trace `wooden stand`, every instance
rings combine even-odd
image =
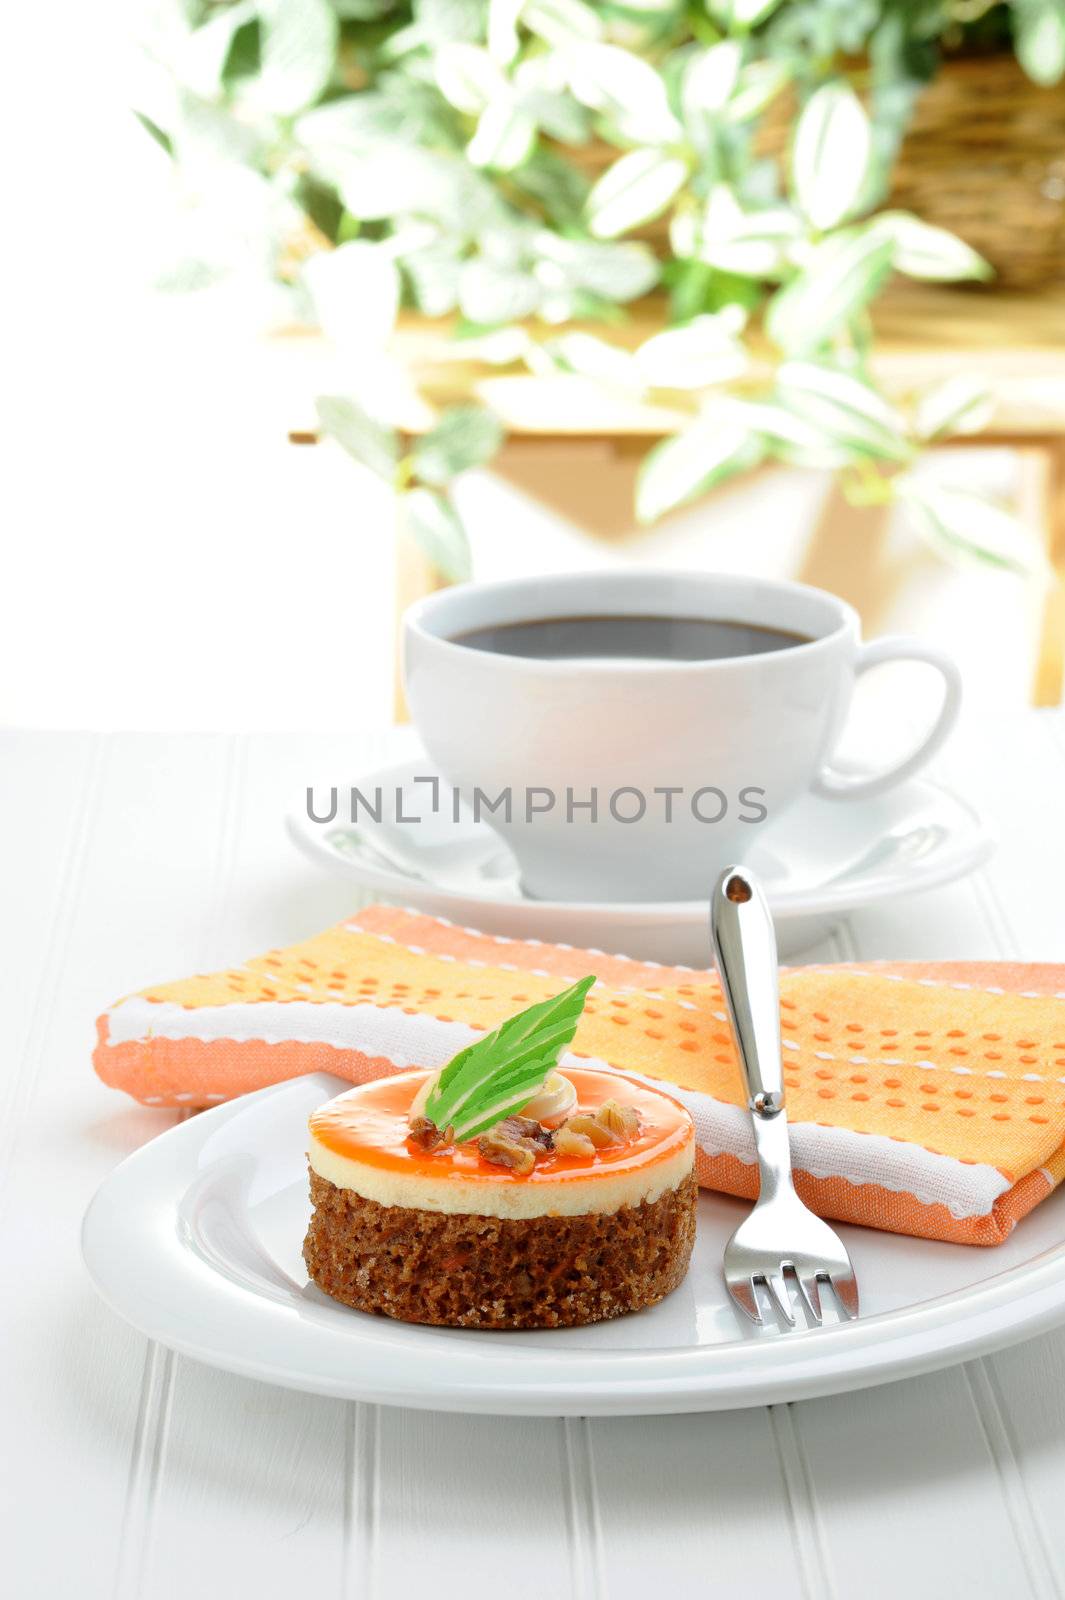
[[[991,425],[985,433],[944,441],[947,446],[999,446],[1037,455],[1042,463],[1042,488],[1034,517],[1042,528],[1052,575],[1043,599],[1032,696],[1035,705],[1059,704],[1065,687],[1065,286],[1034,292],[897,283],[875,307],[874,372],[886,391],[900,399],[951,374],[970,373],[988,382],[996,401]],[[609,441],[635,451],[684,425],[696,410],[697,396],[673,391],[652,404],[614,392],[579,377],[542,378],[458,360],[448,321],[432,322],[414,316],[403,318],[395,340],[396,353],[414,374],[422,397],[436,408],[474,399],[494,409],[510,433],[550,441]],[[396,603],[400,613],[413,600],[447,582],[400,535]],[[620,346],[633,348],[663,325],[664,305],[652,297],[632,308],[629,320],[606,335]]]

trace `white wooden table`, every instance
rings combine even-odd
[[[2,1298],[0,1302],[0,1435],[8,1484],[0,1533],[0,1583],[13,1600],[114,1597],[384,1600],[430,1585],[440,1600],[481,1594],[583,1600],[747,1594],[785,1600],[1056,1596],[1065,1591],[1065,1332],[927,1378],[847,1396],[740,1413],[638,1420],[470,1419],[331,1402],[236,1379],[149,1345],[97,1302],[79,1261],[79,1218],[109,1168],[173,1120],[129,1103],[96,1082],[89,1065],[95,1015],[115,996],[153,980],[209,969],[313,932],[353,909],[346,884],[312,874],[284,839],[279,819],[311,783],[342,782],[383,752],[383,737],[10,735],[3,745],[3,1051],[0,1075]],[[1065,960],[1065,716],[1029,713],[1009,725],[977,726],[956,748],[947,769],[998,817],[1004,841],[991,866],[966,882],[903,906],[852,915],[816,954],[840,957],[1024,957]]]

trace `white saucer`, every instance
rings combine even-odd
[[[999,1247],[981,1250],[847,1227],[841,1228],[861,1286],[861,1320],[792,1332],[754,1326],[731,1305],[719,1270],[723,1247],[748,1203],[704,1192],[700,1197],[697,1242],[690,1273],[678,1289],[654,1309],[595,1326],[554,1331],[499,1333],[410,1326],[344,1309],[309,1284],[300,1253],[310,1211],[305,1159],[307,1116],[347,1084],[320,1073],[264,1089],[179,1124],[132,1155],[105,1180],[86,1214],[82,1246],[89,1271],[104,1300],[142,1332],[187,1355],[233,1372],[324,1395],[437,1410],[544,1415],[620,1415],[728,1409],[845,1391],[933,1370],[1045,1331],[1065,1319],[1065,1191],[1051,1196]]]
[[[600,949],[670,964],[708,965],[706,898],[683,902],[547,902],[524,895],[513,855],[488,826],[463,809],[457,823],[452,820],[449,786],[440,778],[440,808],[433,814],[431,784],[413,779],[439,776],[428,756],[417,755],[359,776],[354,784],[369,801],[379,785],[383,799],[381,823],[375,824],[362,808],[357,826],[349,824],[349,786],[338,786],[338,816],[332,823],[314,823],[304,812],[286,819],[291,837],[309,857],[385,898],[489,932]],[[873,800],[844,802],[805,797],[754,845],[747,860],[764,883],[776,924],[780,954],[785,958],[815,941],[841,913],[904,893],[909,895],[950,882],[984,862],[995,846],[991,826],[978,810],[942,782],[918,777]],[[396,788],[402,791],[402,816],[420,818],[417,825],[394,822]],[[316,790],[316,806],[326,809],[329,796]]]

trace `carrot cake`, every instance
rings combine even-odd
[[[499,1329],[553,1327],[590,1323],[654,1305],[679,1284],[688,1268],[695,1228],[694,1135],[690,1115],[673,1097],[611,1071],[567,1068],[550,1076],[541,1119],[535,1102],[471,1142],[428,1138],[417,1105],[434,1075],[412,1070],[344,1092],[310,1118],[311,1195],[314,1209],[303,1252],[310,1276],[324,1292],[352,1307],[416,1323]],[[551,1096],[565,1111],[561,1119],[550,1114]]]

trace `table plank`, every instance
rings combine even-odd
[[[597,1419],[589,1424],[594,1445],[595,1481],[601,1530],[603,1591],[614,1600],[629,1600],[655,1593],[677,1596],[758,1594],[756,1573],[763,1573],[779,1600],[813,1600],[824,1592],[820,1553],[806,1487],[788,1424],[787,1407],[703,1415],[651,1418]]]
[[[139,1449],[145,1343],[102,1305],[85,1279],[78,1250],[78,1221],[98,1182],[115,1163],[174,1120],[174,1114],[155,1115],[114,1098],[94,1080],[87,1066],[96,1011],[124,987],[152,977],[151,963],[185,964],[202,921],[203,843],[216,832],[225,743],[203,739],[181,754],[165,741],[97,741],[94,774],[86,776],[77,741],[4,739],[9,782],[4,787],[3,880],[16,905],[29,904],[54,881],[49,855],[57,854],[63,880],[42,942],[21,953],[22,919],[4,919],[4,954],[18,973],[22,959],[40,962],[40,1025],[20,1068],[21,1089],[9,1127],[8,1198],[0,1233],[3,1280],[19,1294],[6,1296],[3,1321],[4,1383],[0,1389],[0,1434],[18,1444],[16,1493],[4,1498],[4,1571],[17,1574],[22,1593],[54,1596],[76,1591],[84,1600],[112,1594],[124,1527],[136,1521],[131,1497],[145,1479],[130,1470],[151,1455]],[[40,802],[44,819],[57,818],[50,786],[57,785],[66,797],[76,847],[64,854],[62,833],[29,823],[21,811]],[[182,822],[164,849],[152,823],[176,788],[183,792]],[[61,1538],[43,1536],[56,1507],[62,1507]],[[12,993],[12,1016],[20,1009],[21,995]],[[4,1058],[16,1061],[16,1038]]]
[[[1065,393],[1061,357],[1065,342],[1065,290],[1053,285],[1038,293],[895,281],[873,308],[877,334],[872,366],[889,392],[902,397],[942,379],[944,371],[966,371],[990,383],[997,407],[989,425],[995,433],[1047,438],[1065,430]],[[575,375],[537,376],[516,367],[502,370],[465,358],[453,337],[454,318],[431,319],[410,312],[401,316],[392,349],[417,382],[400,422],[413,433],[432,425],[432,409],[475,399],[494,408],[510,432],[545,437],[654,438],[683,425],[695,411],[698,397],[675,391],[657,391],[653,401]],[[294,328],[270,340],[262,364],[264,385],[277,394],[272,411],[299,440],[318,437],[313,397],[332,384],[329,346],[313,328]],[[663,327],[668,311],[662,296],[651,295],[627,308],[625,320],[611,329],[589,323],[586,330],[629,351]],[[774,354],[757,331],[752,338],[754,383],[767,380]]]
[[[560,1419],[469,1417],[377,1408],[376,1475],[372,1559],[364,1587],[352,1589],[353,1596],[379,1598],[416,1593],[428,1580],[441,1600],[465,1600],[478,1593],[505,1594],[519,1600],[542,1600],[543,1595],[589,1596],[594,1561],[580,1480],[569,1449],[571,1424]]]
[[[311,1576],[331,1593],[347,1592],[350,1577],[363,1571],[367,1530],[358,1506],[374,1502],[376,1463],[356,1448],[357,1418],[376,1428],[377,1408],[352,1406],[232,1377],[176,1356],[148,1427],[155,1437],[155,1479],[139,1486],[143,1525],[130,1530],[140,1547],[137,1567],[124,1547],[123,1576],[133,1597],[142,1583],[153,1598],[224,1594],[246,1588],[264,1597],[293,1594]],[[313,736],[251,736],[234,740],[230,757],[231,777],[215,868],[217,883],[208,925],[196,959],[206,970],[318,931],[346,916],[367,898],[342,880],[314,872],[281,840],[280,819],[303,803],[306,785],[338,781],[355,755],[355,768],[380,756],[379,741]],[[184,799],[178,791],[161,823],[178,826]],[[187,951],[164,976],[177,976],[190,966]]]
[[[1065,1592],[1065,1530],[1062,1526],[1061,1485],[1065,1478],[1065,1333],[1058,1331],[1003,1352],[981,1363],[1008,1454],[1027,1505],[1033,1566],[1041,1566],[1047,1575],[1042,1589],[1057,1596]]]
[[[796,1430],[803,1441],[812,1476],[812,1494],[824,1532],[830,1592],[841,1596],[862,1595],[867,1600],[932,1599],[948,1591],[986,1597],[1034,1593],[987,1440],[974,1406],[965,1369],[949,1369],[920,1379],[793,1406]]]
[[[999,824],[1001,843],[995,859],[972,880],[1000,959],[1065,960],[1065,936],[1055,887],[1065,882],[1065,832],[1060,825],[1062,789],[1065,785],[1065,717],[1060,714],[1018,719],[1007,726],[1002,761],[975,760],[964,742],[955,754],[960,782],[983,780]],[[1065,1569],[1065,1531],[1060,1514],[1060,1487],[1065,1471],[1065,1330],[974,1363],[966,1368],[975,1403],[996,1454],[996,1462],[1031,1577],[1033,1591],[1041,1596],[1062,1594]]]
[[[299,1595],[310,1579],[327,1594],[339,1594],[346,1563],[353,1558],[348,1547],[347,1407],[341,1402],[292,1392],[217,1371],[176,1356],[168,1417],[161,1436],[151,1521],[143,1533],[142,1569],[128,1588],[129,1595],[149,1594],[153,1600],[187,1600],[190,1595]]]
[[[944,370],[969,371],[988,381],[997,399],[991,427],[998,432],[1046,437],[1065,429],[1065,387],[1060,354],[1065,343],[1065,293],[1055,285],[1039,294],[896,281],[874,308],[877,336],[873,359],[874,372],[890,393],[901,396],[942,379]],[[458,358],[448,319],[431,320],[411,315],[401,318],[393,346],[406,367],[416,375],[420,395],[437,407],[476,398],[493,407],[511,431],[544,436],[657,436],[689,421],[697,403],[693,397],[663,390],[654,402],[588,380],[508,372],[501,374],[484,365]],[[624,349],[631,349],[662,328],[667,312],[660,296],[650,296],[630,307],[625,321],[613,329],[588,328]],[[755,361],[752,381],[766,380],[774,354],[756,331],[752,339]],[[312,334],[301,353],[305,364],[316,342]],[[425,421],[412,412],[409,425],[416,431]],[[289,363],[300,347],[286,349]]]
[[[1044,887],[1065,880],[1065,836],[1052,820],[1059,812],[1065,764],[1057,733],[1063,717],[1044,714],[995,723],[990,730],[971,721],[941,765],[958,787],[985,805],[998,825],[1001,843],[990,864],[967,880],[914,903],[857,912],[848,921],[855,954],[863,958],[961,956],[977,959],[1065,959],[1065,944],[1054,898]],[[1019,1580],[1023,1591],[1046,1597],[1060,1592],[1065,1553],[1060,1516],[1052,1515],[1051,1486],[1065,1474],[1065,1408],[1056,1405],[1050,1425],[1045,1404],[1032,1402],[1051,1372],[1060,1384],[1065,1366],[1065,1334],[1057,1334],[937,1377],[944,1382],[960,1379],[965,1386],[935,1412],[944,1418],[950,1449],[961,1443],[986,1459],[979,1481],[995,1484],[999,1523],[995,1541],[996,1559],[980,1576],[984,1592],[1004,1592]],[[931,1430],[914,1409],[924,1381],[891,1386],[895,1419],[911,1414],[915,1443]],[[864,1432],[874,1428],[877,1394],[849,1399]],[[799,1409],[817,1430],[836,1401]],[[1000,1564],[1010,1546],[1024,1569],[1020,1579]],[[916,1527],[913,1511],[902,1510],[908,1530]],[[1018,807],[1027,812],[1019,827]]]

